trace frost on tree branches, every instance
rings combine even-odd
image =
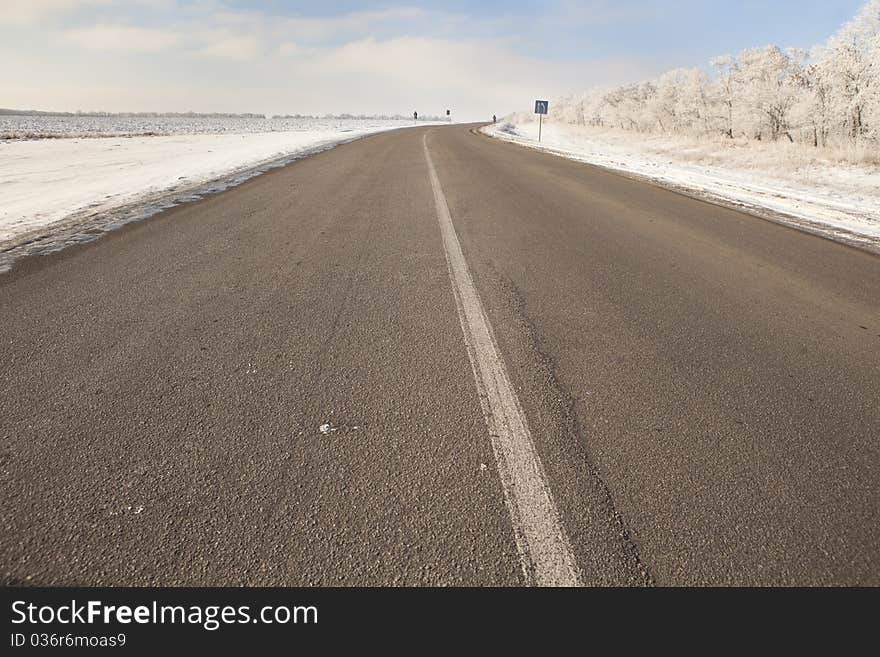
[[[714,57],[710,69],[681,69],[668,72],[653,80],[607,90],[597,90],[556,101],[555,120],[573,124],[616,128],[638,132],[698,136],[716,135],[765,141],[791,141],[820,147],[854,144],[872,147],[880,145],[880,0],[871,0],[854,20],[844,26],[824,44],[809,51],[791,49],[785,50],[773,45],[748,49],[735,56]]]

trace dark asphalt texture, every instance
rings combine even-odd
[[[880,257],[613,173],[477,135],[471,125],[386,132],[318,154],[196,203],[182,206],[58,254],[26,258],[0,277],[0,571],[6,584],[165,585],[517,585],[523,583],[514,538],[456,311],[422,146],[424,130],[449,209],[587,585],[755,585],[880,584]]]

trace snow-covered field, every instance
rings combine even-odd
[[[330,121],[323,124],[311,120],[299,123],[299,129],[273,132],[250,132],[211,134],[176,134],[160,136],[0,140],[0,272],[9,268],[14,260],[25,254],[54,252],[70,244],[88,241],[125,223],[150,216],[160,210],[222,190],[272,168],[345,141],[408,124],[401,121],[369,120]],[[106,123],[105,130],[112,131],[115,127]]]
[[[695,195],[729,204],[836,239],[880,251],[880,167],[867,161],[861,165],[816,158],[808,146],[777,143],[763,145],[733,141],[663,137],[550,122],[544,124],[541,144],[537,142],[538,122],[520,122],[516,124],[501,123],[483,128],[486,134],[565,157],[645,178]]]
[[[217,116],[203,115],[87,115],[43,115],[7,114],[0,112],[0,139],[62,138],[70,137],[135,136],[214,134],[248,134],[273,132],[336,131],[363,128],[412,125],[412,120],[389,118],[321,117],[292,116],[288,117],[268,117],[249,115]]]

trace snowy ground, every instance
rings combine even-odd
[[[413,123],[411,119],[380,117],[327,116],[321,117],[292,116],[286,117],[185,115],[106,115],[102,116],[86,115],[29,115],[0,113],[0,139],[88,137],[117,136],[137,136],[215,134],[246,134],[276,132],[331,131],[395,126],[402,127]]]
[[[239,134],[197,134],[139,137],[110,137],[21,140],[0,141],[0,272],[8,270],[15,259],[31,253],[50,253],[71,244],[88,241],[127,222],[142,219],[168,207],[228,188],[264,171],[337,144],[380,131],[401,127],[400,122],[374,122],[295,131]]]
[[[647,136],[621,131],[602,130],[572,125],[548,123],[543,126],[542,143],[537,142],[538,123],[529,122],[515,124],[501,123],[483,128],[486,134],[562,156],[638,176],[700,196],[747,209],[757,214],[796,225],[804,229],[880,252],[880,169],[866,157],[864,165],[853,165],[815,158],[810,147],[782,144],[761,145],[713,142]]]

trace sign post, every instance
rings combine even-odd
[[[542,121],[543,115],[547,115],[549,106],[549,101],[543,100],[535,100],[535,113],[539,115],[539,137],[538,141],[541,142],[542,130]]]

